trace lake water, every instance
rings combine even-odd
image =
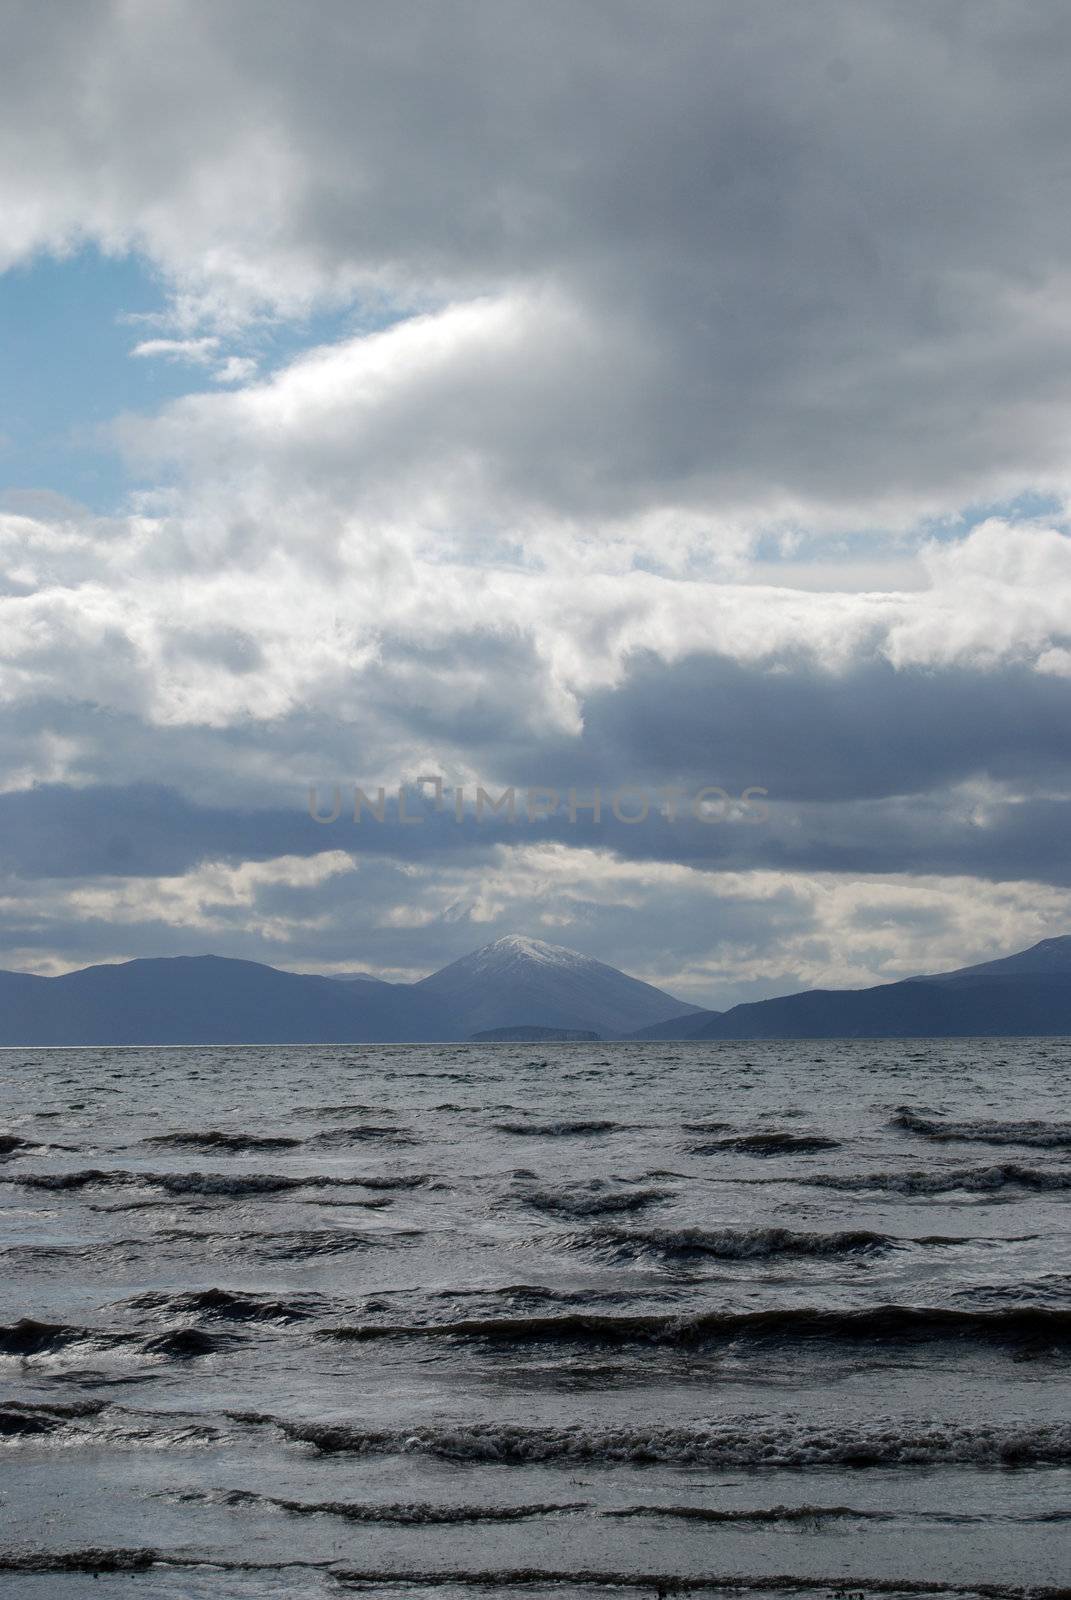
[[[1068,1120],[1069,1040],[0,1051],[3,1326],[0,1331],[0,1595],[34,1600],[431,1595],[604,1596],[620,1592],[1013,1593],[1071,1583],[1071,1124]]]

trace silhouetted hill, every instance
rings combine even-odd
[[[476,1033],[471,1036],[472,1042],[488,1043],[505,1042],[599,1042],[600,1035],[590,1030],[572,1030],[520,1024]]]
[[[741,1004],[721,1013],[712,1011],[686,1014],[629,1036],[641,1039],[755,1039],[841,1037],[898,1037],[1071,1035],[1071,935],[1046,939],[1028,950],[972,967],[856,990],[817,990]]]
[[[640,1041],[645,1040],[651,1041],[678,1040],[695,1037],[702,1026],[708,1021],[723,1014],[713,1010],[696,1009],[650,1025],[624,1035],[628,1039]]]
[[[0,973],[0,1045],[263,1043],[421,1041],[462,1036],[435,999],[381,984],[342,984],[326,978],[288,973],[253,962],[206,956],[146,959],[92,967],[51,979],[15,973]]]
[[[926,975],[924,981],[948,981],[971,977],[991,976],[998,977],[1027,975],[1071,975],[1071,936],[1058,936],[1046,939],[1027,949],[1007,956],[942,974]]]
[[[56,978],[0,971],[0,1045],[353,1043],[451,1041],[495,1031],[521,1032],[513,1017],[531,1018],[523,1029],[652,1039],[742,1039],[855,1037],[1071,1035],[1071,938],[1051,939],[1011,957],[972,968],[853,991],[819,990],[739,1005],[723,1013],[688,1008],[662,991],[576,952],[517,937],[498,940],[415,984],[391,984],[364,976],[342,979],[284,972],[261,964],[212,956],[145,959],[88,968]]]
[[[857,991],[816,991],[742,1005],[704,1023],[693,1037],[700,1039],[752,1039],[842,1037],[909,1037],[1071,1035],[1071,981],[1064,976],[1026,974],[994,977],[951,977],[908,981]]]
[[[518,1014],[532,1019],[534,1026],[615,1034],[656,1017],[681,1011],[683,1002],[580,954],[540,942],[514,938],[497,941],[416,984],[390,984],[361,973],[335,977],[287,973],[258,963],[211,956],[143,959],[93,967],[54,978],[0,971],[0,1045],[420,1042],[462,1040],[487,1027],[510,1026]]]

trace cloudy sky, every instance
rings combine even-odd
[[[714,1006],[813,984],[852,985],[952,967],[1071,930],[1071,104],[1066,93],[1071,11],[1052,5],[685,0],[395,1],[7,0],[0,77],[0,966],[47,973],[137,955],[217,951],[302,970],[416,976],[508,931],[566,944]],[[409,792],[410,823],[352,819],[352,786],[395,788],[424,774],[443,775],[446,809]],[[519,815],[453,816],[453,790],[517,788]],[[524,794],[537,785],[607,807],[527,820]],[[707,787],[767,790],[767,817],[745,807],[694,804]],[[346,803],[335,824],[309,817],[310,784],[327,811],[337,782]]]

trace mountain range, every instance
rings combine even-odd
[[[855,990],[814,990],[735,1006],[726,1012],[696,1011],[636,1031],[632,1037],[656,1040],[727,1040],[844,1037],[1071,1036],[1071,935],[1046,939],[1027,950],[974,966]]]
[[[151,958],[91,967],[56,977],[0,971],[0,1045],[415,1042],[465,1040],[475,1033],[526,1025],[615,1036],[699,1009],[596,960],[536,939],[504,937],[413,984],[392,984],[363,974],[334,977],[288,973],[258,963],[211,956]]]
[[[18,972],[0,972],[0,1046],[434,1042],[500,1034],[534,1038],[543,1030],[638,1040],[725,1040],[856,1037],[1071,1035],[1071,936],[1050,938],[1022,952],[971,967],[857,990],[815,990],[736,1006],[724,1012],[703,1010],[587,956],[538,940],[508,935],[411,984],[394,984],[360,973],[340,977],[291,973],[249,961],[210,956],[150,958],[97,966],[50,978]]]

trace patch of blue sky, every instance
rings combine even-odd
[[[998,518],[1013,522],[1053,519],[1062,525],[1067,515],[1066,503],[1061,496],[1039,491],[1025,491],[1009,499],[992,502],[980,502],[967,506],[953,522],[936,524],[927,532],[935,539],[958,537],[991,518]]]
[[[28,511],[56,496],[101,514],[120,512],[131,490],[140,486],[114,446],[107,425],[124,412],[152,412],[180,396],[228,384],[227,363],[233,361],[237,382],[272,372],[311,347],[390,326],[405,314],[383,305],[337,307],[292,320],[261,319],[235,334],[214,335],[210,329],[180,334],[170,325],[168,285],[139,255],[108,256],[90,247],[62,257],[41,256],[0,276],[0,505]],[[160,341],[164,348],[135,357],[137,345]],[[165,345],[189,339],[195,344],[184,352]]]
[[[792,529],[788,536],[783,528],[760,535],[753,549],[753,559],[767,563],[793,565],[803,560],[831,563],[856,560],[864,552],[871,561],[885,554],[889,560],[901,560],[906,553],[924,544],[959,541],[974,528],[993,517],[1013,522],[1052,519],[1062,525],[1067,515],[1066,503],[1060,496],[1040,491],[1025,491],[1005,500],[969,503],[949,516],[922,519],[911,530],[889,530],[871,526],[834,533],[809,531],[804,527]]]

